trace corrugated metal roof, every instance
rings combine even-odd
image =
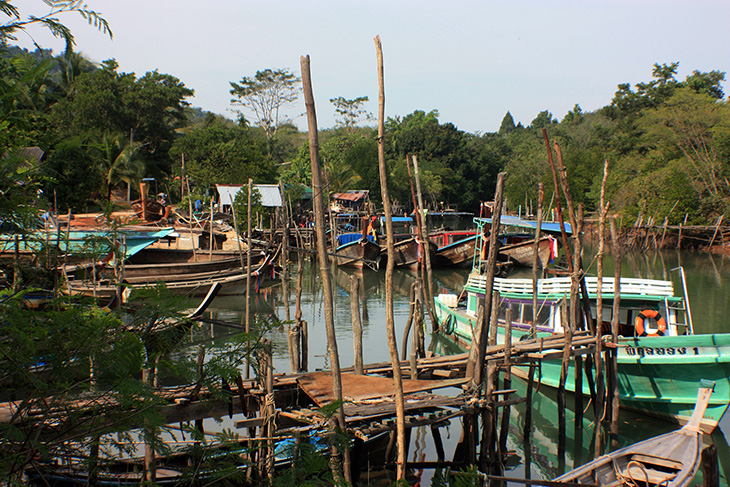
[[[252,188],[257,189],[261,197],[261,204],[266,207],[282,207],[282,197],[278,185],[270,184],[254,184]],[[219,194],[220,202],[225,205],[230,205],[235,198],[237,193],[242,190],[245,190],[246,186],[242,185],[228,185],[216,184],[216,188]]]
[[[348,191],[344,193],[339,193],[332,195],[333,199],[337,200],[358,201],[365,198],[369,195],[369,190],[359,190],[357,191]]]

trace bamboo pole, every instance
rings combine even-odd
[[[542,264],[539,257],[539,242],[541,234],[541,228],[543,215],[544,187],[543,183],[538,183],[538,198],[537,219],[535,235],[535,242],[533,246],[534,257],[532,270],[533,288],[532,301],[533,307],[533,317],[529,335],[532,337],[536,336],[538,317],[537,297],[538,291],[538,269],[542,270]]]
[[[332,369],[333,389],[334,397],[341,403],[335,416],[337,426],[342,430],[346,429],[345,418],[342,403],[342,389],[338,348],[336,337],[333,309],[332,285],[327,254],[327,247],[325,227],[325,214],[319,154],[317,123],[310,68],[310,59],[308,55],[300,57],[303,88],[307,113],[309,136],[309,144],[312,174],[312,182],[314,197],[315,219],[315,225],[317,237],[317,254],[322,282],[326,331],[329,355]],[[350,482],[350,467],[348,451],[345,449],[344,473],[346,482]],[[340,454],[337,444],[333,440],[331,465],[335,465]],[[334,469],[335,476],[339,476],[339,471]]]
[[[386,292],[386,323],[388,342],[393,370],[395,393],[397,433],[398,454],[397,461],[397,480],[401,481],[406,478],[406,445],[404,401],[401,371],[395,334],[393,299],[393,279],[395,252],[391,208],[387,182],[387,173],[384,144],[385,103],[383,54],[380,37],[376,36],[374,40],[376,46],[379,87],[378,130],[378,154],[381,191],[386,222],[386,244],[388,258],[386,268],[385,280]]]
[[[495,195],[495,207],[492,219],[491,232],[489,242],[489,253],[487,267],[487,272],[485,290],[485,296],[492,296],[493,281],[496,271],[496,262],[498,251],[497,247],[500,222],[502,212],[504,181],[506,173],[502,172],[497,175],[497,183]],[[475,389],[481,383],[489,331],[489,327],[483,326],[478,326],[477,335],[479,337],[476,346],[472,343],[470,350],[469,360],[466,373],[468,377],[472,377],[472,385]],[[492,303],[490,299],[485,299],[485,312],[484,316],[490,316]]]
[[[424,212],[417,155],[413,154],[412,158],[414,167],[414,174],[416,185],[416,190],[418,201],[418,212],[420,216],[421,226],[421,235],[423,248],[425,257],[426,271],[425,277],[427,284],[425,288],[427,295],[425,300],[427,309],[431,319],[432,325],[432,329],[436,330],[438,326],[437,318],[434,309],[434,299],[430,247],[429,232]]]
[[[364,375],[363,362],[363,348],[362,337],[363,331],[360,317],[359,304],[359,278],[354,275],[350,275],[350,294],[351,316],[353,328],[354,365],[355,374]]]

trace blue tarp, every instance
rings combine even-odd
[[[341,246],[349,244],[353,242],[359,241],[362,237],[362,233],[349,233],[343,234],[338,235],[338,246]],[[368,240],[375,242],[375,238],[371,235],[367,235]]]

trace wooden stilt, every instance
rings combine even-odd
[[[503,390],[510,390],[512,382],[511,379],[511,366],[512,344],[512,308],[507,308],[505,316],[505,342],[503,380]],[[502,419],[500,431],[500,452],[503,456],[507,451],[507,439],[509,432],[510,408],[509,404],[502,407]],[[503,399],[505,400],[509,399],[509,395],[505,395]]]
[[[359,278],[354,275],[350,275],[350,294],[351,316],[353,327],[354,364],[355,373],[359,375],[364,375],[363,364],[363,354],[362,333],[363,335],[362,325],[360,319],[358,291],[359,285]]]
[[[703,479],[703,487],[720,487],[720,478],[717,449],[716,446],[713,444],[701,450],[701,456]]]
[[[406,360],[408,353],[407,354],[408,346],[407,348],[408,338],[414,320],[416,304],[416,289],[417,283],[413,282],[410,289],[409,300],[409,315],[405,325],[403,335],[402,356],[402,360]]]
[[[622,254],[620,245],[618,241],[618,231],[615,216],[610,219],[610,230],[615,261],[614,280],[614,298],[612,310],[612,320],[611,324],[612,342],[618,344],[619,329],[620,295],[621,257]],[[617,373],[617,349],[611,350],[611,379],[610,377],[611,388],[609,396],[611,403],[611,420],[610,433],[612,448],[618,445],[619,420],[619,399]]]
[[[379,88],[378,129],[378,156],[381,193],[386,223],[386,242],[388,259],[385,276],[386,325],[388,342],[393,371],[396,409],[397,437],[398,450],[397,469],[396,479],[400,481],[406,479],[406,440],[404,402],[402,380],[395,333],[393,302],[393,278],[395,254],[391,207],[387,181],[388,172],[385,157],[385,103],[383,57],[382,44],[378,35],[375,39],[377,57]]]
[[[311,77],[309,56],[301,56],[301,63],[302,81],[308,120],[309,142],[315,214],[315,225],[317,236],[317,253],[323,290],[323,296],[327,341],[332,373],[334,397],[342,403],[342,389],[339,358],[335,329],[333,310],[333,301],[331,279],[327,254],[325,227],[325,212],[319,155],[318,132]],[[342,480],[338,478],[341,473],[334,463],[341,453],[338,444],[333,441],[331,445],[333,473],[337,482]],[[335,420],[340,430],[345,428],[344,411],[341,404],[335,416]],[[350,482],[349,463],[349,455],[345,447],[344,456],[344,476],[346,481]]]
[[[498,241],[496,237],[499,233],[500,222],[502,210],[503,200],[504,181],[506,173],[502,172],[498,174],[496,191],[495,196],[495,207],[492,222],[489,244],[489,250],[486,279],[485,296],[491,296],[492,292],[494,277],[496,273],[496,264],[498,251],[497,248]],[[479,338],[470,350],[469,364],[467,368],[467,377],[472,377],[472,385],[475,389],[482,381],[482,377],[489,331],[489,327],[479,326],[477,335]],[[484,316],[490,316],[492,301],[486,299]]]
[[[557,397],[558,409],[559,436],[558,441],[558,456],[559,472],[561,473],[565,471],[566,435],[566,382],[572,346],[572,325],[569,321],[568,316],[568,307],[565,300],[561,305],[561,312],[564,325],[564,335],[565,339],[564,343],[561,372]]]

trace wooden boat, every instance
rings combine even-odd
[[[376,271],[379,265],[381,248],[375,241],[374,237],[370,235],[364,237],[361,233],[346,233],[337,236],[338,244],[334,251],[332,257],[339,266],[346,266],[358,268],[362,268],[366,266]]]
[[[419,263],[423,257],[422,250],[423,245],[419,244],[418,240],[414,237],[395,242],[394,247],[394,263],[395,267],[413,266]],[[425,245],[433,260],[435,260],[437,245],[429,240]],[[383,247],[380,254],[383,259],[387,259],[387,248]]]
[[[647,485],[669,487],[682,487],[689,486],[699,467],[702,447],[702,432],[699,426],[712,393],[714,384],[710,381],[700,386],[695,407],[690,421],[679,430],[652,438],[602,456],[555,479],[554,482],[591,485],[595,485],[603,487],[623,485]]]
[[[466,266],[471,264],[474,257],[478,235],[475,230],[469,230],[467,231],[442,231],[430,235],[430,239],[438,245],[435,255],[435,264],[441,266]]]
[[[610,325],[613,318],[613,302],[618,292],[620,297],[619,322],[619,337],[617,345],[618,385],[621,407],[684,423],[690,418],[695,403],[696,385],[702,378],[716,382],[715,391],[701,424],[708,432],[713,429],[730,404],[730,334],[694,334],[691,311],[687,295],[683,269],[677,267],[676,272],[682,291],[675,296],[674,282],[654,279],[621,278],[619,290],[614,289],[614,278],[604,278],[601,287],[603,302],[602,315],[599,323],[601,335],[610,333]],[[435,309],[443,336],[461,348],[468,349],[477,317],[477,305],[485,298],[486,278],[475,263],[461,294],[463,301],[455,294],[442,294],[435,298]],[[504,340],[505,309],[512,308],[512,337],[515,342],[531,332],[533,313],[533,283],[531,279],[515,279],[495,278],[492,289],[500,292],[499,329],[498,340]],[[537,280],[538,321],[536,328],[539,337],[564,332],[559,304],[570,296],[571,279],[567,277],[552,277]],[[544,359],[541,368],[541,383],[556,389],[559,385],[561,363],[559,359]],[[598,281],[596,277],[586,277],[585,281],[592,313],[595,318]],[[566,390],[576,392],[574,362],[570,362]],[[514,375],[526,377],[525,369],[513,368]],[[585,382],[579,392],[590,395],[589,385]]]
[[[147,248],[128,259],[128,263],[124,265],[123,272],[125,279],[144,277],[148,280],[153,277],[158,277],[164,280],[167,276],[188,275],[236,270],[240,271],[242,259],[238,252],[215,252],[211,253],[203,251],[194,252],[189,249],[179,249]],[[267,253],[260,251],[252,251],[251,259],[253,267],[261,264],[267,257]],[[247,262],[247,255],[243,253],[243,263]]]
[[[516,266],[532,267],[535,257],[534,246],[535,238],[528,238],[519,242],[501,246],[499,249],[499,253],[502,258],[500,260],[513,262]],[[554,238],[547,236],[540,238],[538,245],[538,256],[540,260],[540,267],[545,268],[550,262],[553,255],[553,246]]]
[[[220,284],[218,295],[239,295],[245,292],[247,285],[247,272],[241,270],[239,259],[238,267],[227,270],[205,272],[194,274],[153,275],[133,277],[125,277],[121,284],[128,290],[142,287],[153,286],[158,282],[164,282],[167,288],[175,294],[196,297],[204,296],[213,284]],[[71,295],[93,297],[103,302],[113,299],[117,292],[117,287],[112,281],[104,279],[95,281],[87,279],[67,278],[66,287],[66,292]],[[251,275],[255,282],[255,288],[257,292],[262,282],[273,269],[272,257],[266,257],[264,261],[253,267]]]

